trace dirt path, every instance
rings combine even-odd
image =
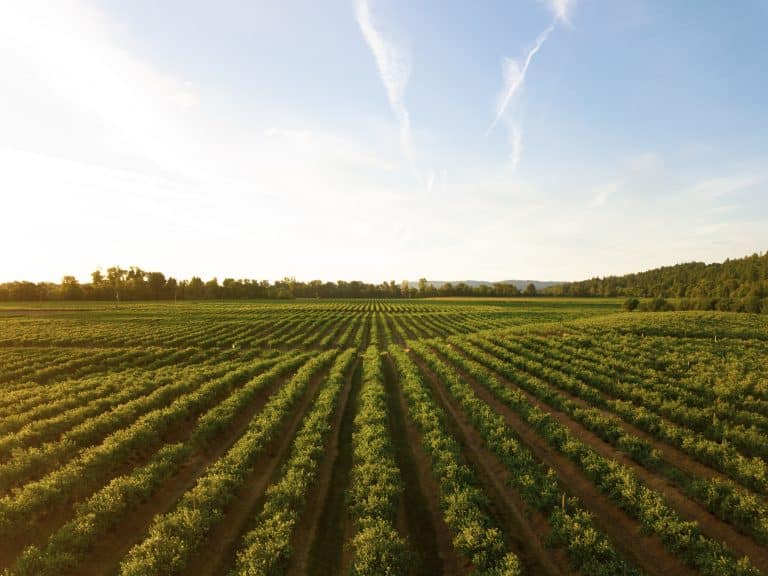
[[[549,531],[548,523],[542,515],[525,504],[514,489],[509,486],[509,472],[493,453],[486,449],[480,435],[469,422],[461,409],[447,392],[435,374],[416,355],[411,355],[431,389],[435,400],[449,416],[447,424],[462,446],[465,457],[472,466],[492,504],[491,511],[497,518],[510,548],[519,558],[527,574],[557,575],[564,574],[576,574],[563,550],[546,549],[543,544]]]
[[[304,394],[296,406],[292,409],[287,422],[283,424],[282,429],[254,464],[250,476],[225,512],[225,516],[208,536],[204,546],[190,557],[185,572],[187,576],[212,576],[227,573],[234,565],[235,557],[241,536],[248,530],[263,504],[264,493],[270,484],[279,479],[282,466],[289,456],[293,440],[305,415],[311,407],[328,372],[327,367],[311,380]]]
[[[83,560],[77,568],[76,575],[89,576],[114,573],[122,559],[131,547],[143,539],[154,517],[169,511],[186,491],[193,487],[198,478],[204,473],[208,466],[221,457],[237,440],[245,431],[253,417],[259,412],[269,399],[293,374],[289,373],[259,392],[246,409],[241,412],[223,434],[209,445],[208,449],[195,454],[185,463],[181,469],[147,500],[134,508],[109,534],[105,535]]]
[[[734,526],[716,517],[700,504],[686,495],[668,479],[661,475],[647,469],[630,458],[624,453],[609,444],[564,413],[549,405],[497,374],[499,381],[524,395],[531,404],[548,413],[555,420],[567,428],[578,439],[588,445],[603,457],[614,460],[629,468],[650,488],[662,494],[668,504],[686,520],[693,520],[699,523],[703,534],[728,546],[739,556],[748,556],[754,565],[764,573],[768,573],[768,549],[755,543],[750,537],[740,533]],[[459,367],[454,366],[466,380],[471,380]]]
[[[315,542],[318,538],[318,531],[322,529],[321,520],[328,500],[334,501],[334,505],[339,505],[343,510],[343,502],[336,502],[339,497],[332,497],[332,491],[338,487],[331,483],[334,475],[335,467],[341,451],[341,438],[342,426],[351,394],[356,373],[361,362],[358,358],[350,370],[340,395],[322,459],[319,466],[317,482],[310,492],[303,512],[291,540],[291,557],[285,572],[288,576],[307,574],[310,563],[310,555]]]
[[[388,356],[383,363],[391,434],[396,461],[404,484],[404,491],[399,503],[398,520],[416,554],[417,559],[412,574],[420,576],[439,574],[451,575],[466,574],[469,568],[468,562],[457,554],[453,546],[451,533],[442,516],[439,500],[439,487],[432,475],[430,459],[422,448],[420,435],[411,422],[406,418],[407,406],[398,385],[397,372]]]
[[[657,536],[642,535],[640,524],[602,494],[580,469],[565,456],[555,450],[512,410],[497,399],[481,385],[471,379],[467,378],[478,397],[485,401],[498,413],[503,416],[507,424],[539,459],[552,468],[557,471],[560,482],[569,493],[578,496],[586,508],[594,514],[596,523],[608,536],[613,544],[622,555],[651,575],[661,576],[673,574],[677,576],[692,575],[696,574],[679,559],[667,551]],[[449,396],[440,383],[437,387],[441,396]]]

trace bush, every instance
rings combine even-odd
[[[629,298],[624,301],[623,306],[625,310],[629,311],[633,311],[637,309],[640,303],[639,299],[635,298]]]

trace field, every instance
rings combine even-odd
[[[715,312],[624,313],[617,300],[325,300],[272,302],[2,304],[0,314],[0,568],[6,575],[433,574],[739,575],[768,574],[768,316]]]

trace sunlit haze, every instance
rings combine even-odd
[[[383,281],[392,279],[567,280],[630,272],[691,260],[716,261],[768,250],[767,2],[608,1],[418,2],[374,0],[310,1],[172,1],[0,0],[0,194],[2,201],[0,280],[58,280],[66,273],[85,280],[95,267],[135,265],[185,279],[189,276]]]

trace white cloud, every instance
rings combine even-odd
[[[593,191],[593,197],[590,205],[594,208],[601,207],[606,204],[607,200],[618,191],[621,183],[617,181],[614,181],[600,186]]]
[[[544,0],[549,10],[550,10],[557,21],[565,23],[569,23],[569,15],[576,0]]]
[[[763,181],[763,178],[751,174],[749,175],[743,175],[713,178],[699,181],[693,186],[692,190],[695,195],[711,198],[717,198],[746,190],[755,186]]]
[[[490,134],[505,114],[524,85],[525,80],[531,63],[558,23],[569,24],[569,14],[576,0],[544,0],[554,19],[553,23],[544,30],[537,38],[522,60],[505,58],[502,65],[502,73],[504,85],[497,98],[495,117],[486,132],[486,137]],[[512,169],[516,168],[519,162],[521,145],[521,138],[520,121],[508,122],[512,147],[511,157]]]
[[[404,102],[404,94],[410,73],[410,61],[406,52],[393,42],[383,36],[374,22],[371,12],[369,2],[365,0],[355,0],[357,22],[363,35],[373,54],[383,84],[386,90],[390,106],[399,124],[402,150],[406,158],[413,168],[414,162],[411,135],[410,117]]]
[[[507,58],[504,59],[502,70],[504,81],[504,86],[497,100],[496,114],[493,121],[488,129],[487,133],[490,133],[504,114],[514,97],[522,87],[529,67],[535,55],[539,51],[553,29],[551,25],[541,34],[537,38],[534,45],[528,52],[523,60],[522,66],[518,60]]]

